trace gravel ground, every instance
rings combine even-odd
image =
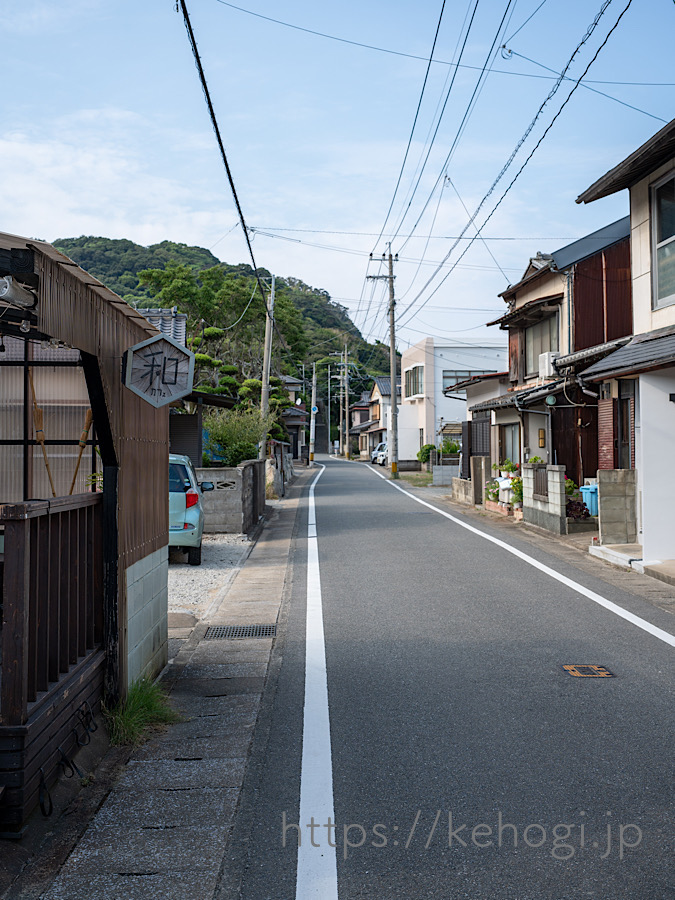
[[[202,562],[200,566],[189,566],[186,555],[171,547],[169,554],[168,595],[168,606],[169,612],[189,613],[200,619],[204,618],[225,587],[229,584],[248,554],[252,545],[245,534],[204,534],[202,542]]]

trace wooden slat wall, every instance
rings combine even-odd
[[[119,466],[119,499],[118,510],[120,566],[121,570],[168,543],[168,411],[166,407],[157,410],[121,384],[121,355],[131,346],[155,334],[156,330],[132,311],[124,301],[110,302],[111,295],[96,284],[86,284],[81,270],[51,258],[38,251],[36,255],[36,267],[40,276],[42,302],[38,306],[39,328],[44,332],[98,358]]]

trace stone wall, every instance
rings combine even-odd
[[[601,544],[636,543],[638,538],[637,531],[636,498],[637,478],[637,469],[613,469],[605,470],[599,469],[598,475],[599,536]]]
[[[265,509],[265,460],[260,460],[243,461],[238,467],[202,468],[196,470],[198,482],[207,481],[213,482],[215,490],[202,494],[202,503],[205,519],[204,531],[208,533],[249,533],[257,524]]]
[[[134,681],[142,677],[153,678],[164,668],[168,660],[168,545],[143,558],[126,569],[128,660],[128,687]]]
[[[566,534],[567,530],[566,509],[565,474],[565,466],[547,466],[548,498],[544,500],[534,498],[534,464],[524,463],[522,467],[523,489],[523,521],[544,528],[556,534]]]

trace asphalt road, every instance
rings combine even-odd
[[[329,707],[335,830],[300,820],[305,672],[307,515],[299,514],[293,554],[293,574],[220,895],[221,900],[292,900],[296,899],[297,829],[282,826],[299,824],[305,846],[313,836],[317,854],[336,858],[338,900],[455,900],[549,900],[664,900],[675,897],[673,866],[673,647],[515,556],[402,494],[365,465],[322,459],[328,465],[316,485],[315,496]],[[674,617],[546,553],[514,538],[506,539],[527,554],[665,631],[675,633]],[[616,677],[574,677],[561,668],[567,664],[602,665]],[[330,897],[305,882],[298,886],[297,898]],[[478,526],[491,535],[489,523]]]

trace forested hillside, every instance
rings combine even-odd
[[[256,282],[251,266],[222,263],[208,249],[167,241],[145,247],[128,240],[84,236],[55,240],[54,245],[131,304],[138,307],[177,307],[188,315],[188,330],[193,349],[200,351],[199,381],[218,393],[226,393],[233,387],[221,373],[223,361],[227,362],[232,383],[236,367],[238,380],[260,376],[265,315],[264,304],[255,289]],[[367,387],[370,376],[389,372],[388,350],[384,345],[365,342],[347,314],[346,308],[332,301],[327,291],[311,287],[298,278],[277,278],[275,310],[276,325],[274,367],[278,373],[297,374],[302,364],[320,363],[320,371],[325,371],[332,355],[348,345],[352,360],[358,368],[354,373],[354,388]],[[261,268],[258,274],[269,282],[270,274]]]

